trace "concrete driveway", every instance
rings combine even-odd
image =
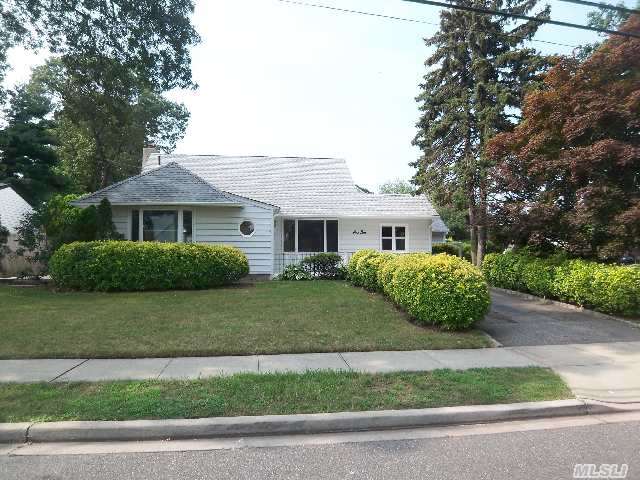
[[[560,345],[640,341],[640,328],[617,320],[598,317],[581,311],[552,304],[543,300],[532,300],[494,290],[491,292],[492,306],[489,314],[478,326],[505,346]]]

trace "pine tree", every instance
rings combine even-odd
[[[55,149],[56,141],[52,132],[55,122],[51,119],[52,107],[49,98],[36,82],[30,82],[9,92],[9,104],[4,113],[7,123],[0,131],[0,182],[11,185],[30,205],[37,205],[46,200],[51,194],[64,190],[66,183],[65,178],[56,172],[58,161]]]
[[[540,81],[540,74],[547,62],[532,49],[523,47],[523,43],[534,35],[540,24],[534,21],[513,23],[512,19],[451,9],[442,11],[439,31],[432,37],[425,40],[426,45],[436,49],[425,63],[428,69],[418,97],[421,112],[414,144],[421,149],[423,155],[412,165],[418,169],[413,181],[439,205],[467,210],[473,263],[482,264],[487,239],[489,182],[488,174],[491,164],[482,152],[488,140],[497,133],[510,130],[526,89]],[[460,5],[497,9],[520,14],[530,14],[538,0],[458,0]],[[547,6],[535,16],[544,19],[550,14]]]

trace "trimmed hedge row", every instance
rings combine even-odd
[[[433,255],[425,253],[405,254],[396,254],[382,253],[372,250],[361,250],[354,254],[347,265],[348,277],[353,284],[384,293],[398,305],[403,308],[420,323],[436,325],[446,329],[457,330],[467,328],[484,317],[488,310],[490,301],[487,285],[480,271],[468,262],[457,257],[445,254]]]
[[[633,316],[640,316],[640,268],[630,266],[606,265],[579,259],[568,260],[562,257],[537,258],[526,254],[510,252],[501,254],[489,254],[485,256],[482,270],[489,283],[494,286],[507,289],[531,293],[538,296],[557,299],[606,313]]]
[[[76,242],[64,245],[57,250],[50,261],[50,273],[57,287],[91,291],[129,291],[183,289],[202,289],[226,285],[237,281],[249,273],[248,258],[237,248],[226,246],[213,246],[197,244],[115,241],[98,241],[94,242]]]

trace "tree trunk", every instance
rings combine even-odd
[[[477,237],[477,251],[475,265],[481,268],[486,250],[487,234],[487,219],[488,215],[487,208],[487,202],[486,179],[481,179],[479,187],[479,203],[477,211],[478,220],[477,224],[478,224],[477,228],[478,232]]]
[[[472,194],[469,197],[469,220],[470,242],[471,263],[476,265],[477,251],[478,238],[477,233],[477,223],[475,207],[474,200]]]
[[[484,257],[486,249],[486,239],[487,237],[486,226],[480,224],[477,228],[478,232],[477,237],[477,247],[476,260],[473,264],[481,268]]]

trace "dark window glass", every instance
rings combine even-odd
[[[320,220],[298,220],[298,252],[324,252],[324,221]]]
[[[295,252],[295,220],[284,220],[284,252]]]
[[[132,210],[131,215],[132,213],[131,222],[131,235],[130,237],[132,241],[139,241],[139,210]]]
[[[387,227],[383,226],[382,229],[382,237],[392,237],[392,227]]]
[[[168,211],[159,210],[155,211],[143,211],[143,241],[173,242],[177,242],[177,225],[178,211]]]
[[[405,250],[405,239],[396,239],[396,250]]]
[[[389,238],[390,239],[383,239],[382,242],[382,249],[385,250],[392,250],[392,244],[393,240]]]
[[[183,243],[192,243],[193,241],[192,211],[184,210],[183,213]]]
[[[395,227],[395,236],[404,238],[405,236],[405,227],[401,226],[399,227]]]
[[[338,220],[326,220],[326,226],[327,252],[338,252]]]
[[[246,220],[240,224],[240,232],[245,236],[251,236],[254,232],[255,228],[253,222]]]

